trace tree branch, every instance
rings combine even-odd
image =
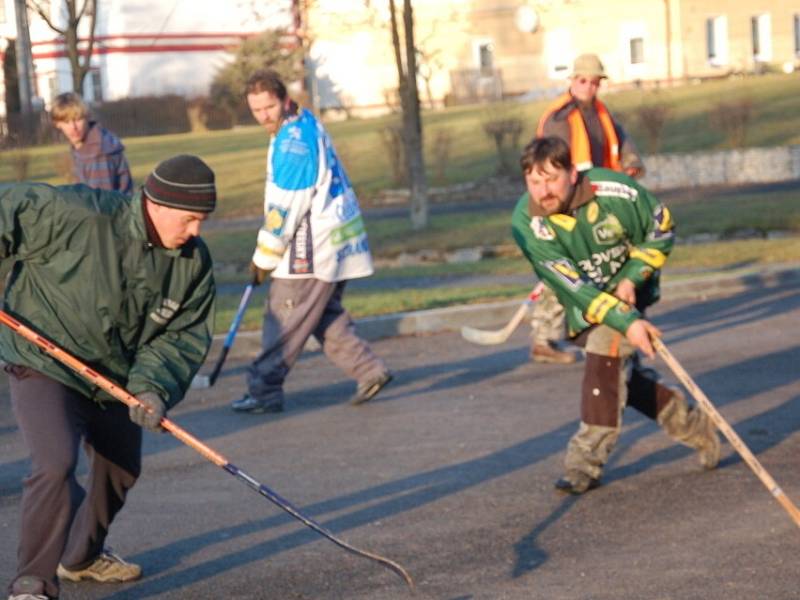
[[[35,12],[43,19],[50,29],[62,35],[65,35],[66,31],[58,28],[46,13],[44,7],[40,3],[35,0],[27,0],[26,3],[27,7]]]

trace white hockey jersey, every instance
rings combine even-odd
[[[373,273],[372,261],[365,229],[357,198],[326,131],[308,110],[302,109],[296,117],[290,117],[271,140],[268,153],[264,209],[264,223],[259,231],[253,261],[259,268],[272,271],[272,276],[279,278],[314,278],[329,282],[365,277]]]

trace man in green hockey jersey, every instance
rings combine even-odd
[[[580,426],[567,445],[564,476],[556,482],[556,489],[577,495],[597,486],[605,463],[619,436],[623,409],[628,404],[656,421],[670,437],[698,451],[701,464],[710,470],[718,464],[720,450],[719,439],[707,415],[698,408],[689,406],[683,393],[659,383],[653,369],[642,369],[631,359],[637,350],[652,358],[654,354],[650,336],[660,336],[659,330],[643,317],[643,310],[659,298],[659,274],[674,243],[673,224],[669,211],[630,176],[599,167],[579,173],[571,161],[569,145],[557,137],[535,138],[523,151],[521,165],[528,192],[519,200],[512,217],[512,229],[515,240],[541,280],[553,290],[566,310],[568,335],[587,352],[582,389]]]

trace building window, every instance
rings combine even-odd
[[[92,102],[102,102],[103,99],[101,75],[99,70],[94,69],[89,72],[90,83],[92,94]]]
[[[491,74],[494,68],[494,44],[490,41],[481,41],[477,43],[476,52],[477,64],[482,74]]]
[[[48,88],[49,100],[49,105],[53,106],[52,105],[56,97],[59,94],[57,76],[53,75],[48,77],[47,84]]]
[[[795,54],[800,55],[800,14],[794,14],[794,48]]]
[[[553,30],[545,31],[545,42],[544,46],[548,73],[548,77],[555,79],[563,79],[569,76],[572,66],[572,61],[576,55],[572,48],[570,31],[566,29],[555,29]]]
[[[629,60],[631,65],[636,65],[644,63],[644,40],[640,37],[629,39]]]
[[[724,15],[706,19],[706,41],[708,62],[714,66],[721,66],[728,64],[728,46],[727,19]]]
[[[771,21],[769,13],[751,17],[751,28],[752,50],[754,60],[758,62],[769,62],[772,58]]]

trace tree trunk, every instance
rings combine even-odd
[[[410,188],[410,220],[414,230],[424,229],[428,222],[427,183],[422,148],[422,130],[419,99],[416,78],[416,58],[413,28],[413,15],[411,0],[404,0],[403,12],[405,52],[405,63],[400,39],[394,0],[389,0],[392,40],[398,74],[398,89],[401,103],[403,122],[403,139],[405,152],[406,170],[408,175]]]
[[[428,222],[428,211],[427,182],[423,154],[423,144],[421,114],[417,81],[416,50],[414,42],[413,16],[411,0],[404,0],[404,26],[406,57],[406,67],[407,101],[404,110],[404,129],[406,133],[406,147],[407,165],[411,188],[410,199],[411,223],[414,230],[424,229]]]

